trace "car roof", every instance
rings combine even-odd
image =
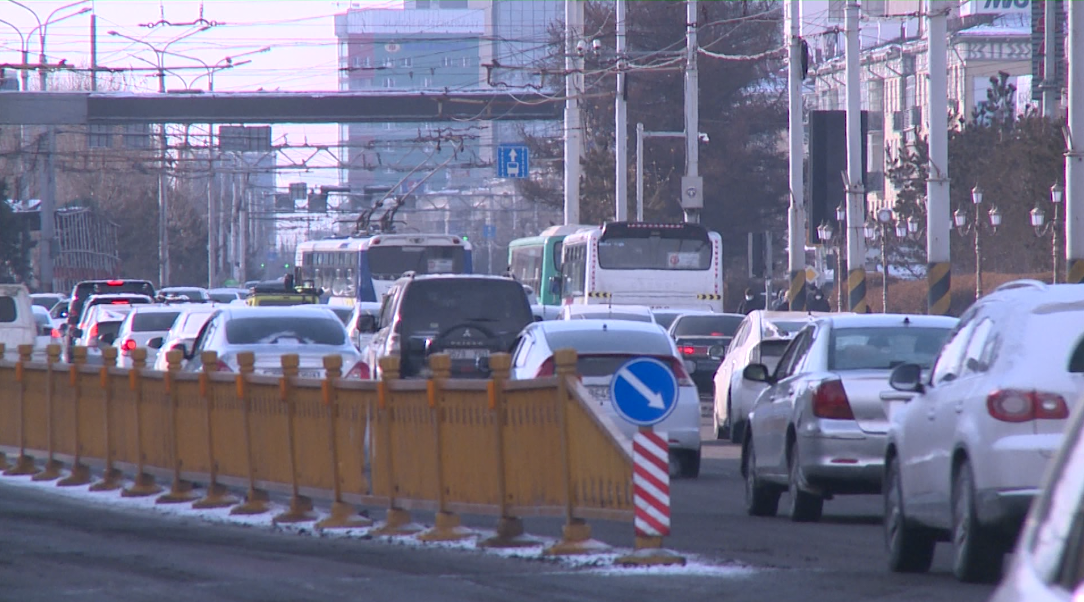
[[[95,311],[88,316],[88,323],[95,322],[110,322],[115,321],[119,322],[124,320],[131,311],[131,306],[121,306],[113,307],[97,306]],[[104,309],[97,309],[101,307]]]
[[[947,316],[939,316],[919,314],[846,314],[820,318],[816,321],[829,323],[834,328],[856,328],[898,326],[905,323],[919,327],[937,327],[952,328],[959,322],[958,318]]]
[[[255,317],[268,318],[294,318],[298,317],[298,307],[304,306],[256,306],[226,305],[220,307],[222,314],[226,315],[229,319]],[[328,316],[341,324],[341,321],[335,316],[333,312]],[[326,309],[327,306],[321,305],[310,304],[309,307],[322,307]],[[321,315],[317,312],[309,312],[315,315]]]
[[[590,313],[614,313],[637,314],[650,316],[654,314],[649,307],[638,305],[612,305],[590,304],[578,304],[565,306],[567,312],[571,314]]]
[[[534,323],[534,327],[546,332],[596,331],[604,327],[609,330],[636,331],[658,333],[663,336],[667,336],[665,328],[653,322],[643,322],[624,320],[596,319],[584,319],[582,320],[553,320]]]
[[[399,280],[400,282],[417,281],[456,280],[463,280],[467,279],[491,281],[505,281],[520,284],[519,282],[511,278],[505,276],[481,274],[426,274],[410,276],[411,275],[402,276]]]

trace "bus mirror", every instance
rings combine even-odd
[[[557,296],[561,296],[562,292],[562,286],[563,282],[561,276],[555,275],[550,277],[549,284],[549,291],[551,295]]]

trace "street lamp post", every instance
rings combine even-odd
[[[888,252],[888,241],[891,229],[895,226],[895,231],[900,238],[906,235],[906,226],[901,222],[895,224],[892,211],[886,208],[882,208],[877,213],[875,222],[867,222],[864,228],[865,237],[871,243],[876,243],[879,237],[881,244],[882,281],[882,313],[887,313],[888,307],[888,273],[889,269]]]
[[[1030,211],[1030,222],[1035,231],[1036,236],[1041,237],[1052,233],[1052,284],[1056,284],[1059,265],[1059,210],[1064,197],[1064,189],[1060,183],[1056,183],[1051,187],[1050,198],[1053,208],[1053,221],[1046,222],[1045,213],[1038,205]]]
[[[960,207],[953,214],[954,225],[959,234],[966,236],[973,232],[975,240],[974,246],[975,250],[976,301],[983,295],[982,282],[982,260],[981,256],[982,232],[982,205],[984,192],[977,183],[971,192],[972,201],[975,208],[975,217],[973,222],[969,223],[966,212]],[[995,233],[1001,222],[1002,215],[995,205],[987,213],[991,233]]]
[[[835,285],[837,296],[837,311],[843,311],[843,284],[841,280],[844,273],[842,252],[845,241],[845,235],[834,238],[835,231],[829,222],[824,222],[816,228],[818,237],[823,243],[830,244],[834,247],[836,256]],[[841,231],[845,234],[846,230],[846,207],[841,203],[835,210],[836,221],[840,226]]]

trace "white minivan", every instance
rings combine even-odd
[[[4,359],[15,362],[18,358],[17,346],[22,345],[35,345],[37,335],[37,324],[32,309],[33,304],[28,290],[23,284],[0,284],[0,341],[5,347]]]

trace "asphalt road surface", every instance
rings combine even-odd
[[[750,518],[742,510],[742,486],[735,445],[707,443],[701,478],[672,483],[674,536],[666,540],[669,548],[694,554],[712,563],[734,563],[754,568],[741,574],[622,574],[595,568],[572,568],[557,563],[503,558],[472,551],[411,547],[358,539],[331,539],[277,532],[262,528],[215,524],[143,511],[93,506],[41,490],[9,486],[0,477],[0,601],[108,600],[293,601],[298,600],[569,601],[698,600],[757,601],[890,601],[966,602],[987,600],[993,588],[958,584],[949,573],[949,545],[942,544],[930,575],[896,575],[886,572],[878,496],[839,498],[826,504],[823,522],[799,525],[782,518]],[[630,524],[594,522],[594,536],[613,545],[632,545]],[[555,535],[560,521],[528,520],[528,532]],[[470,520],[471,524],[491,526],[490,519]]]

